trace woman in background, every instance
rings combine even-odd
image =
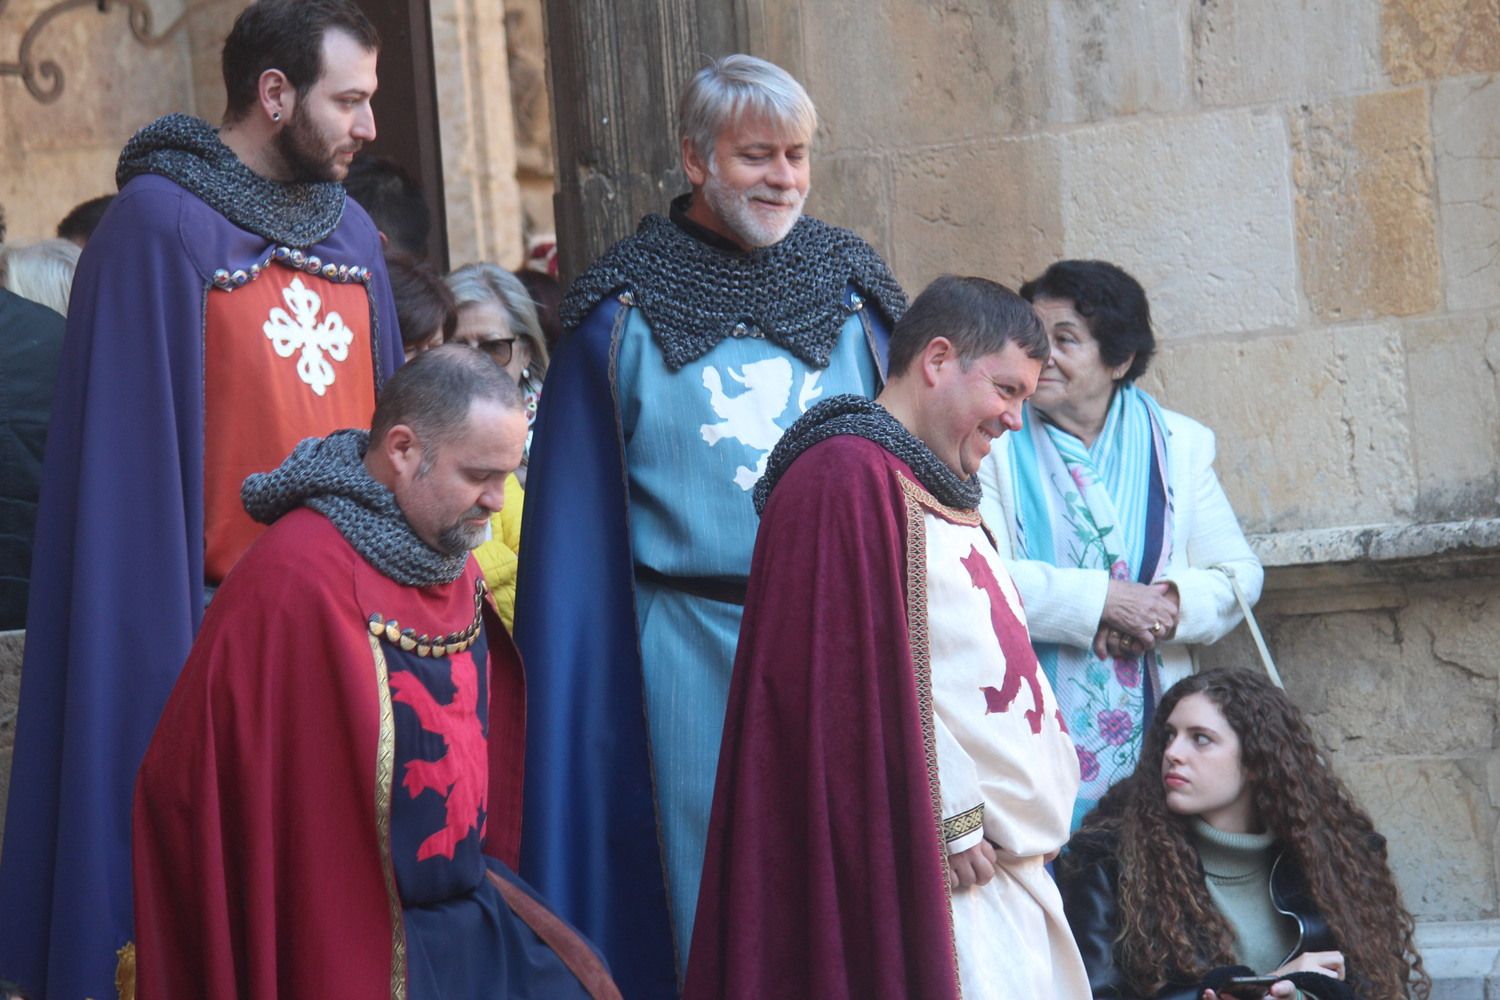
[[[1119,1000],[1212,1000],[1232,996],[1345,1000],[1394,1000],[1408,995],[1426,999],[1431,985],[1413,941],[1413,918],[1404,907],[1388,863],[1385,841],[1326,760],[1304,719],[1285,694],[1261,675],[1239,670],[1211,670],[1180,681],[1163,696],[1134,774],[1107,793],[1057,863],[1057,879],[1071,927],[1083,957],[1094,997]],[[1232,976],[1269,975],[1274,983],[1229,993]]]
[[[1157,697],[1194,666],[1190,646],[1218,641],[1241,619],[1230,573],[1253,603],[1261,593],[1262,573],[1213,470],[1215,439],[1208,427],[1162,407],[1134,383],[1145,373],[1155,346],[1146,294],[1130,275],[1108,262],[1067,260],[1055,264],[1020,289],[1044,322],[1053,350],[1023,415],[1024,425],[985,458],[979,473],[984,492],[981,512],[992,529],[1023,600],[1033,645],[1055,691],[1079,754],[1082,783],[1074,816],[1074,826],[1111,785],[1134,769]]]
[[[446,280],[458,303],[459,313],[457,328],[451,339],[474,346],[488,354],[516,380],[525,397],[529,427],[534,422],[548,364],[548,350],[539,322],[535,305],[516,276],[493,263],[468,264],[449,274]],[[517,475],[523,487],[532,438],[528,431],[525,455]]]
[[[534,422],[548,362],[547,347],[539,325],[536,308],[520,281],[511,273],[494,264],[470,264],[449,274],[445,279],[458,305],[458,321],[448,340],[469,344],[484,352],[509,372],[523,391],[529,428]],[[505,483],[504,508],[491,517],[491,538],[475,549],[475,556],[495,598],[497,608],[508,629],[513,626],[516,580],[526,471],[532,439],[529,429],[521,467]]]

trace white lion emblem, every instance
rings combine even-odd
[[[738,372],[732,368],[727,369],[728,377],[746,390],[734,396],[725,395],[719,370],[713,366],[705,366],[702,373],[703,386],[708,390],[710,404],[721,422],[701,424],[700,435],[711,447],[723,439],[735,439],[761,454],[753,468],[744,465],[737,468],[733,481],[743,490],[748,492],[764,473],[770,453],[782,435],[783,429],[774,421],[788,409],[793,381],[793,370],[790,361],[782,356],[745,364]],[[812,401],[822,394],[822,388],[817,384],[822,372],[811,372],[804,376],[798,400],[799,412],[805,412]]]

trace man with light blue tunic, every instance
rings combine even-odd
[[[678,106],[682,163],[693,190],[672,203],[670,217],[651,215],[577,280],[563,304],[565,334],[552,366],[536,426],[519,576],[516,634],[530,668],[528,766],[522,872],[605,952],[625,996],[675,996],[692,929],[725,705],[757,522],[750,494],[782,432],[817,401],[847,392],[872,396],[882,384],[887,330],[906,308],[905,295],[878,254],[854,234],[803,216],[816,114],[804,89],[781,68],[736,54],[713,62],[691,80]]]

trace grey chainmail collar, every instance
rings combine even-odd
[[[757,513],[762,513],[772,489],[796,458],[814,445],[835,436],[848,434],[864,438],[880,445],[908,466],[928,491],[941,503],[951,508],[968,511],[978,508],[983,490],[976,476],[963,480],[879,403],[854,393],[833,397],[811,408],[786,431],[770,455],[765,473],[754,487],[753,500]]]
[[[169,114],[143,127],[124,145],[117,168],[116,182],[122,189],[131,178],[146,173],[161,175],[185,188],[235,225],[269,240],[296,248],[307,248],[325,239],[340,225],[346,197],[342,185],[332,182],[278,182],[253,173],[219,138],[218,130],[202,120],[185,114]]]
[[[648,321],[666,364],[674,371],[699,358],[730,336],[763,337],[816,368],[826,368],[846,317],[842,290],[851,283],[893,322],[905,312],[907,301],[903,291],[877,252],[853,232],[804,216],[778,244],[741,253],[728,252],[699,241],[662,215],[646,215],[635,234],[615,244],[573,283],[559,310],[565,330],[575,329],[602,298],[626,288]]]
[[[417,587],[449,584],[462,575],[469,553],[449,557],[435,550],[415,535],[390,490],[370,476],[362,461],[370,440],[367,431],[339,430],[325,438],[303,439],[277,470],[247,476],[240,494],[246,512],[256,521],[269,524],[297,507],[306,506],[326,516],[355,550],[384,575],[403,585]]]

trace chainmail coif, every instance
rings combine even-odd
[[[812,407],[787,430],[771,453],[765,473],[754,487],[753,500],[757,514],[762,513],[772,489],[798,456],[814,445],[832,437],[846,434],[861,437],[880,445],[908,466],[927,490],[940,502],[953,509],[975,510],[981,501],[982,489],[977,477],[962,479],[927,446],[877,402],[855,394],[846,394],[833,397]]]
[[[402,585],[420,587],[452,583],[463,572],[469,553],[447,556],[433,549],[415,535],[400,509],[392,492],[369,474],[362,461],[370,440],[367,431],[339,430],[325,438],[303,439],[277,470],[249,475],[242,485],[241,497],[245,510],[256,521],[268,524],[302,505],[325,515],[352,547],[378,571]]]
[[[907,297],[879,255],[855,233],[803,216],[778,244],[741,253],[721,250],[699,241],[661,214],[646,215],[635,234],[615,244],[573,283],[559,310],[564,329],[574,330],[602,298],[626,288],[645,316],[667,365],[674,371],[706,354],[727,337],[748,335],[763,337],[816,368],[826,368],[846,317],[842,294],[847,283],[853,285],[894,323],[906,311]]]
[[[255,174],[220,140],[218,130],[198,118],[179,113],[166,115],[143,127],[124,145],[117,168],[116,181],[121,189],[132,177],[148,173],[165,176],[199,198],[235,225],[272,241],[304,249],[323,240],[338,227],[345,205],[345,188],[334,182],[279,182]]]

